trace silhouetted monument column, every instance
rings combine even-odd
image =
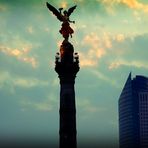
[[[62,22],[61,27],[59,31],[63,37],[65,39],[64,40],[60,48],[60,53],[57,53],[56,57],[55,66],[55,70],[58,74],[59,76],[61,89],[60,92],[60,132],[59,130],[60,136],[60,148],[75,148],[77,147],[76,134],[76,116],[75,97],[75,92],[74,87],[75,79],[76,75],[79,70],[79,61],[78,54],[74,53],[74,49],[71,43],[68,42],[70,36],[71,38],[74,31],[70,26],[70,23],[75,23],[75,21],[70,21],[70,16],[76,8],[77,7],[76,5],[68,9],[63,11],[63,8],[56,9],[56,8],[47,2],[46,1],[46,5],[49,10],[50,11],[55,15],[60,22]]]
[[[76,75],[79,70],[79,61],[78,54],[76,53],[74,53],[74,49],[71,43],[67,42],[63,42],[60,48],[60,53],[57,53],[56,57],[55,66],[55,71],[58,73],[60,81],[60,112],[59,110],[60,116],[60,128],[59,132],[60,136],[60,148],[76,148],[77,146],[76,133],[76,115],[75,96],[75,92],[74,88],[75,80]]]

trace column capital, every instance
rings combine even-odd
[[[73,83],[73,84],[75,83],[75,79],[76,75],[80,68],[79,65],[79,58],[78,53],[74,53],[74,49],[72,44],[68,42],[64,42],[64,44],[63,42],[60,48],[60,53],[57,53],[55,59],[55,70],[58,74],[59,75],[60,83]]]

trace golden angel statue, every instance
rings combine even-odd
[[[70,20],[69,18],[72,13],[77,6],[76,5],[68,9],[68,11],[66,10],[63,11],[63,14],[62,12],[63,8],[59,8],[58,10],[50,4],[47,2],[46,3],[47,7],[58,19],[59,20],[62,22],[61,29],[58,31],[61,33],[65,40],[63,41],[68,41],[69,35],[72,37],[72,35],[74,32],[72,28],[70,27],[70,23],[75,23],[75,21],[70,21]]]

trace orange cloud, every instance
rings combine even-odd
[[[131,8],[139,8],[137,9],[142,8],[142,4],[140,3],[136,0],[122,0],[122,4],[123,3],[127,5]]]
[[[119,67],[121,64],[121,62],[119,61],[115,61],[117,62],[112,62],[109,66],[110,71],[111,69],[115,69]]]
[[[86,52],[85,53],[81,52],[79,52],[80,60],[80,64],[82,67],[86,66],[90,67],[95,66],[97,66],[98,62],[99,59],[106,53],[104,49],[103,48],[100,48],[96,49],[90,49]]]
[[[1,4],[0,4],[0,12],[5,11],[9,8],[5,5]]]
[[[114,4],[115,3],[119,1],[117,0],[103,0],[101,1],[105,6],[105,8],[108,13],[112,15],[115,15]],[[96,0],[99,2],[100,3],[100,0]]]
[[[98,58],[99,59],[106,54],[106,53],[105,49],[101,47],[101,41],[99,37],[96,33],[93,32],[85,36],[81,43],[83,49],[83,46],[88,45],[86,46],[90,48],[86,51],[84,52],[86,53],[81,52],[79,53],[81,61],[80,64],[82,66],[97,66],[98,62]]]
[[[35,58],[33,57],[25,57],[21,59],[23,61],[27,63],[30,63],[34,68],[37,67],[37,62]]]
[[[91,33],[85,36],[82,42],[83,45],[87,44],[92,46],[93,48],[97,48],[99,46],[100,40],[97,34],[93,32],[91,32]]]
[[[31,64],[33,68],[34,66],[34,69],[37,65],[37,62],[35,58],[33,57],[28,56],[28,55],[30,48],[28,47],[21,49],[23,50],[16,49],[12,49],[8,47],[0,47],[0,51],[6,54],[7,55],[15,57],[19,60],[24,62],[27,63]]]
[[[87,54],[80,52],[79,51],[80,61],[80,66],[83,67],[87,67],[85,66],[89,67],[96,66],[97,65],[97,61],[94,59],[89,57],[88,54]]]
[[[22,53],[20,50],[16,49],[15,49],[11,51],[10,54],[17,57],[21,55]]]
[[[145,12],[148,12],[148,4],[143,4],[145,3],[140,2],[137,0],[102,0],[102,3],[106,5],[107,12],[108,11],[112,13],[112,11],[114,15],[113,6],[117,4],[122,4],[126,5],[130,8],[132,9],[141,10]],[[100,2],[100,0],[98,0],[96,1]]]
[[[112,46],[111,38],[110,37],[108,33],[104,33],[103,36],[103,41],[106,48],[111,48]]]
[[[31,34],[35,33],[34,32],[33,28],[34,27],[31,26],[27,27],[27,31]]]
[[[116,40],[119,42],[123,42],[125,39],[124,35],[123,34],[119,34],[116,36]]]
[[[65,10],[68,6],[68,5],[66,1],[62,1],[60,5],[60,7],[64,8]]]
[[[90,45],[93,49],[97,49],[101,47],[102,49],[102,46],[106,48],[111,48],[112,47],[111,36],[109,33],[104,32],[102,36],[100,38],[96,33],[92,32],[91,33],[85,36],[82,42],[82,45]]]
[[[148,67],[146,63],[139,61],[128,61],[121,59],[119,60],[117,60],[113,62],[109,65],[109,69],[112,70],[112,69],[116,69],[123,65],[126,66],[131,66],[139,68],[144,68],[148,69]]]
[[[144,4],[140,2],[137,1],[139,0],[121,0],[121,4],[122,3],[126,5],[130,8],[133,9],[137,9],[145,11],[143,12],[148,12],[148,5]]]

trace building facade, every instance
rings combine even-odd
[[[119,98],[119,140],[120,148],[148,148],[148,78],[143,76],[136,76],[133,80],[131,77],[131,73],[130,73],[123,89]]]

